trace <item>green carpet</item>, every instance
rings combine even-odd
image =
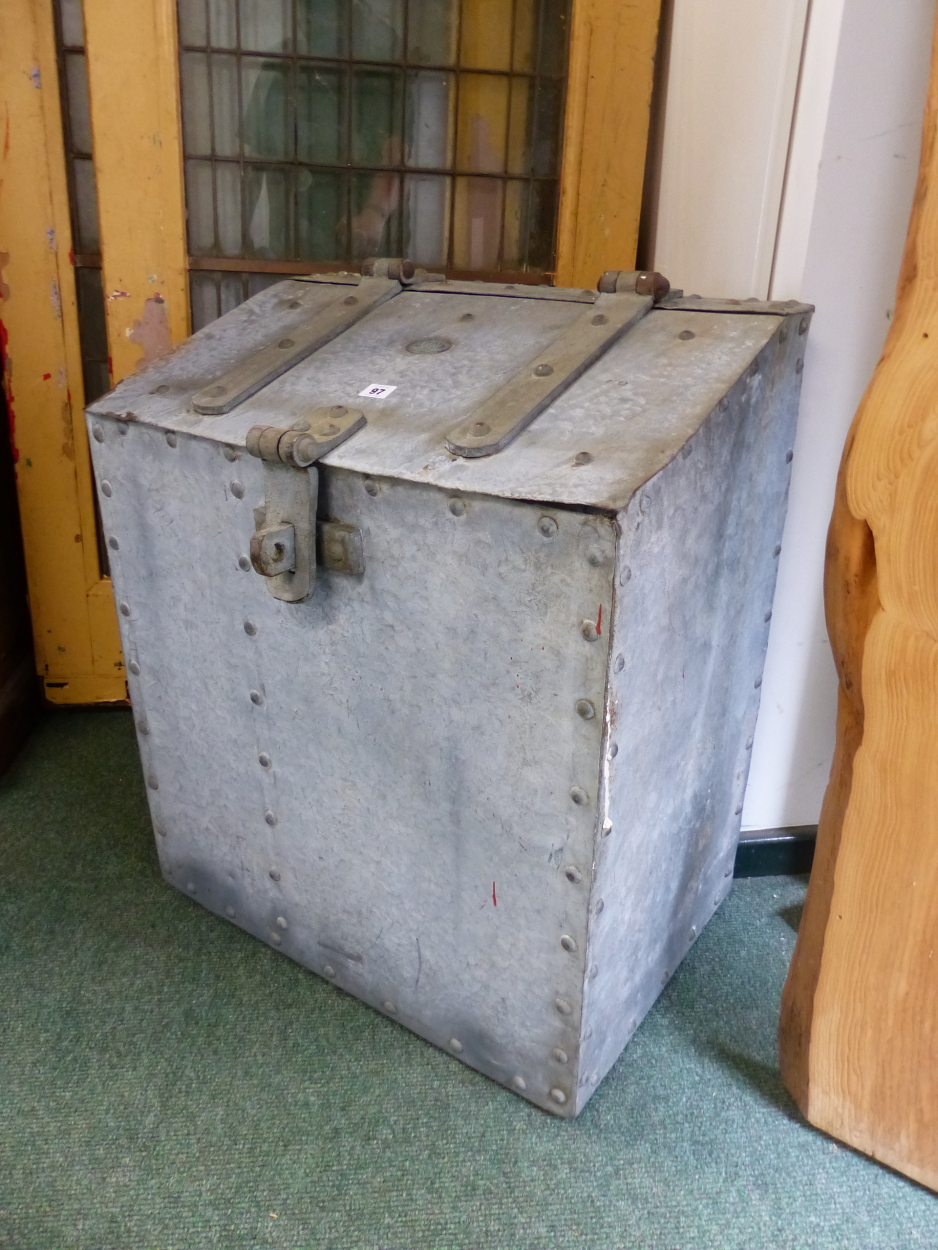
[[[556,1122],[178,894],[159,878],[129,713],[82,712],[47,716],[0,789],[0,1247],[165,1250],[194,1247],[322,1247],[331,1250],[617,1250],[760,1250],[764,1247],[881,1249],[938,1246],[938,1198],[809,1129],[800,1119],[778,1080],[775,1035],[778,1003],[805,886],[800,879],[740,880],[578,1122]]]

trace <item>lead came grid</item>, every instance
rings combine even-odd
[[[179,0],[183,120],[190,253],[204,270],[211,257],[272,261],[355,262],[371,255],[407,255],[422,265],[465,270],[548,270],[553,262],[569,0]],[[194,315],[200,323],[198,284],[210,282],[218,313],[246,288],[242,274],[193,274]]]

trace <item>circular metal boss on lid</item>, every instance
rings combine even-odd
[[[448,350],[453,346],[453,341],[440,337],[429,337],[422,339],[415,340],[406,345],[406,351],[411,354],[426,355],[439,354]]]

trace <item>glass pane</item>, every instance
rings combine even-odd
[[[85,253],[96,254],[100,252],[100,245],[96,198],[96,190],[94,168],[91,159],[74,159],[73,170],[75,197],[75,216],[77,220],[77,233],[76,250]]]
[[[534,51],[537,32],[537,20],[538,0],[515,0],[514,45],[512,63],[512,68],[517,71],[530,73],[534,71]]]
[[[297,155],[299,160],[314,163],[336,164],[343,160],[345,132],[345,72],[302,64],[298,66],[297,121]]]
[[[292,43],[291,0],[240,0],[240,36],[242,49],[269,52],[285,52],[290,50]]]
[[[455,8],[457,0],[409,0],[408,11],[408,58],[411,63],[429,65],[448,65],[453,63],[455,56],[456,15]]]
[[[453,265],[459,269],[492,270],[497,268],[501,243],[502,181],[494,178],[456,178],[455,183],[455,199]]]
[[[80,48],[84,46],[83,17],[81,0],[58,0],[63,46]]]
[[[300,170],[298,174],[298,253],[302,258],[324,261],[341,260],[346,252],[345,205],[345,176],[338,173],[323,173]]]
[[[260,167],[246,167],[244,183],[246,232],[248,237],[250,254],[273,259],[285,259],[293,254],[293,200],[291,171],[284,169],[267,169]]]
[[[530,164],[528,142],[529,105],[534,79],[517,77],[511,80],[507,168],[508,173],[525,174],[530,172]]]
[[[213,113],[214,154],[218,156],[238,156],[240,152],[240,110],[238,86],[238,62],[234,56],[217,54],[210,57]]]
[[[359,165],[394,166],[401,162],[402,106],[402,75],[395,71],[366,70],[353,72],[352,163]]]
[[[208,43],[208,34],[206,0],[178,0],[178,19],[180,44],[186,46],[205,47]]]
[[[396,61],[401,59],[404,9],[404,0],[352,0],[352,57],[367,61]]]
[[[557,205],[556,184],[552,181],[534,181],[530,186],[527,227],[526,226],[527,247],[526,266],[537,269],[546,269],[551,266],[554,253],[556,228]]]
[[[237,48],[237,24],[235,8],[235,0],[207,0],[209,15],[209,33],[211,45],[216,48]]]
[[[221,254],[227,256],[239,256],[242,251],[241,193],[241,175],[240,166],[236,163],[218,162],[215,167],[216,184],[215,189],[215,199],[218,222],[218,248]]]
[[[419,264],[431,266],[445,266],[448,248],[448,233],[450,178],[432,175],[407,175],[404,184],[404,254]]]
[[[297,0],[297,51],[301,54],[328,57],[344,57],[347,53],[346,29],[348,12],[343,0]]]
[[[181,59],[180,81],[184,150],[189,156],[211,155],[211,121],[208,67],[209,57],[203,53],[183,52]]]
[[[218,289],[220,312],[222,316],[236,307],[247,298],[245,275],[238,273],[230,273],[226,272],[219,275]]]
[[[400,256],[401,233],[400,226],[400,176],[391,172],[371,175],[359,175],[352,178],[351,255],[358,260],[373,256]]]
[[[293,142],[290,91],[290,67],[286,64],[245,57],[242,62],[243,138],[245,155],[278,159],[287,159],[292,156]]]
[[[101,270],[96,268],[76,267],[75,274],[78,310],[80,343],[84,377],[85,403],[89,404],[110,389],[105,306]]]
[[[215,254],[214,205],[212,167],[211,162],[187,160],[185,168],[188,246],[190,254],[198,256]]]
[[[460,66],[472,68],[504,70],[510,69],[512,41],[512,4],[502,0],[474,0],[463,4],[460,38]]]
[[[219,317],[218,289],[217,285],[219,274],[194,271],[190,273],[190,296],[192,327],[194,333]]]
[[[539,0],[541,9],[539,27],[540,32],[537,69],[539,73],[560,76],[565,73],[567,40],[568,0]]]
[[[90,154],[93,150],[85,54],[81,53],[70,53],[65,55],[65,66],[68,100],[68,113],[72,147],[75,151]]]
[[[532,171],[537,177],[553,177],[559,173],[560,138],[561,131],[563,98],[563,81],[556,79],[539,79],[535,97],[530,160]]]
[[[459,125],[457,137],[456,167],[461,170],[498,173],[504,171],[507,127],[509,81],[507,77],[473,74],[466,74],[461,79],[459,102]]]
[[[284,280],[283,275],[277,274],[251,273],[247,275],[247,298],[252,297],[267,288],[279,282]]]
[[[409,74],[407,79],[406,158],[406,163],[411,166],[444,169],[450,164],[451,107],[453,75],[424,71]]]
[[[529,182],[516,180],[506,182],[505,191],[504,222],[502,246],[502,264],[509,269],[520,269],[524,267],[526,256],[526,231]]]

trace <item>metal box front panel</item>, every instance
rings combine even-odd
[[[487,1074],[562,1115],[573,1112],[592,858],[596,826],[607,651],[616,538],[614,519],[325,469],[321,503],[330,515],[363,530],[366,572],[359,578],[319,570],[315,595],[304,604],[279,603],[255,574],[242,568],[264,487],[261,462],[203,439],[99,419],[95,458],[143,761],[164,874],[180,889]]]

